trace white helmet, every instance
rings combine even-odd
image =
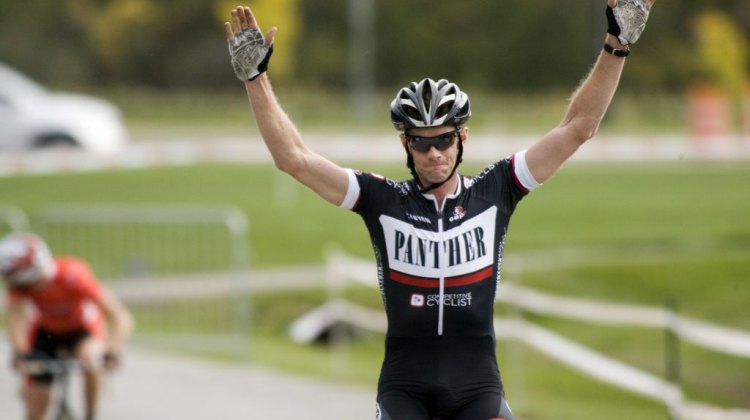
[[[47,244],[39,237],[30,233],[11,233],[0,240],[0,273],[9,287],[20,287],[33,284],[43,279],[50,278],[54,272],[55,263]]]
[[[466,123],[471,116],[470,102],[468,96],[454,83],[441,79],[436,82],[427,77],[418,83],[413,82],[408,86],[401,89],[391,103],[391,120],[394,127],[401,132],[411,128],[424,127],[431,127],[443,125],[461,126]]]

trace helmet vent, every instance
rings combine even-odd
[[[439,117],[442,116],[447,115],[451,108],[453,104],[453,102],[452,101],[443,104],[439,107],[435,115]]]
[[[422,93],[423,103],[425,104],[425,108],[426,108],[430,107],[432,98],[432,90],[428,88],[426,89],[422,89]]]
[[[416,120],[420,120],[421,116],[418,110],[415,108],[411,106],[404,106],[403,109],[407,116],[411,118]]]

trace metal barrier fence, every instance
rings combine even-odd
[[[562,364],[594,379],[665,404],[672,418],[683,420],[750,420],[750,409],[720,407],[691,400],[685,396],[679,385],[604,355],[522,318],[505,318],[495,317],[495,331],[497,336],[521,341]],[[688,318],[657,308],[553,295],[505,281],[500,286],[496,300],[529,312],[601,324],[630,325],[668,329],[681,339],[696,345],[737,357],[750,358],[750,332],[726,327]],[[290,328],[290,337],[296,342],[311,342],[327,330],[335,338],[342,323],[365,330],[384,333],[386,329],[386,317],[382,310],[375,310],[359,306],[343,299],[340,294],[346,284],[352,282],[374,288],[378,287],[377,271],[374,262],[350,256],[336,250],[327,256],[325,271],[330,298],[326,303],[302,316]]]
[[[240,210],[228,207],[186,206],[53,206],[42,208],[35,220],[38,233],[44,237],[53,249],[73,255],[85,256],[99,276],[107,279],[167,275],[181,273],[210,272],[244,268],[247,262],[246,238],[248,226],[246,218]]]
[[[29,220],[25,213],[21,209],[14,206],[0,206],[0,237],[3,236],[12,231],[17,231],[24,230],[29,228]]]
[[[164,347],[194,347],[198,350],[231,355],[246,355],[249,342],[249,295],[241,286],[249,275],[248,246],[248,222],[244,213],[237,208],[218,206],[143,206],[93,205],[79,206],[57,205],[43,208],[34,215],[31,225],[34,231],[46,239],[55,255],[70,255],[83,258],[90,264],[95,274],[122,298],[135,315],[137,323],[136,339]],[[0,210],[0,225],[6,224],[10,230],[28,229],[28,219],[19,210],[7,211]]]

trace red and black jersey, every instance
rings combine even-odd
[[[105,319],[98,305],[102,298],[102,286],[86,262],[80,259],[71,257],[57,257],[55,261],[56,267],[54,276],[50,281],[30,290],[8,289],[7,296],[8,301],[28,300],[32,302],[35,310],[35,317],[32,323],[32,329],[39,327],[50,333],[57,334],[64,334],[81,330],[88,330],[91,334],[103,337],[106,333],[105,326]]]

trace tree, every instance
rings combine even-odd
[[[747,82],[748,44],[745,37],[724,12],[714,10],[700,13],[695,20],[696,52],[696,59],[699,79],[722,89],[735,100],[740,100],[743,88]]]
[[[696,40],[696,55],[697,81],[720,90],[728,97],[732,105],[733,120],[738,121],[741,117],[745,91],[747,87],[748,44],[746,38],[733,23],[726,14],[716,10],[702,12],[696,17],[694,25]]]

